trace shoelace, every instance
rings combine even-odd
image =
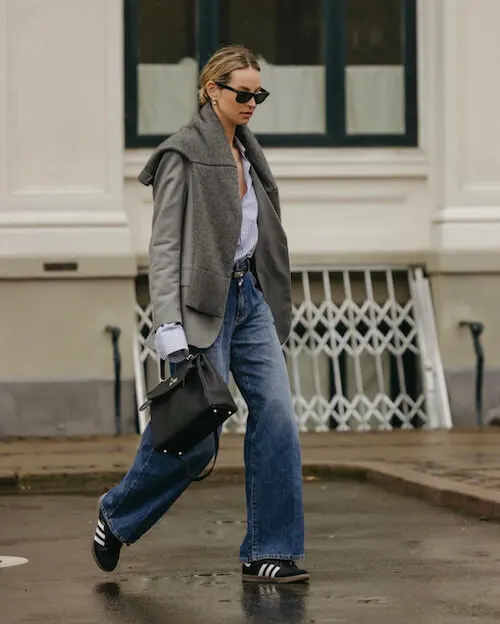
[[[288,560],[269,560],[271,564],[272,563],[279,566],[284,567],[296,567],[296,565],[294,561]]]

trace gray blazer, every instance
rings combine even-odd
[[[204,313],[189,305],[189,293],[195,268],[192,263],[193,247],[196,243],[193,224],[195,215],[192,190],[191,164],[178,153],[171,151],[164,154],[156,172],[153,185],[154,211],[150,249],[150,266],[149,275],[151,300],[153,305],[153,327],[146,344],[154,350],[154,333],[161,324],[177,322],[183,325],[189,345],[199,348],[207,348],[211,346],[220,332],[223,316]],[[252,168],[252,176],[259,207],[259,239],[255,254],[256,276],[273,316],[278,336],[282,345],[290,334],[292,320],[289,258],[286,236],[281,224],[278,199],[276,190],[266,191],[256,173]],[[211,274],[206,274],[204,298],[213,297],[214,290],[211,286]],[[221,301],[205,301],[204,309],[218,308]],[[268,193],[275,193],[272,203]]]
[[[177,322],[183,325],[189,345],[199,348],[207,348],[213,344],[219,334],[224,315],[213,315],[201,312],[187,304],[194,269],[192,261],[193,247],[196,243],[193,233],[194,208],[192,198],[191,164],[176,152],[166,152],[163,157],[156,172],[153,187],[154,211],[150,249],[150,268],[149,272],[150,294],[153,307],[153,328],[145,343],[154,350],[154,333],[161,324]],[[278,336],[283,345],[290,333],[292,320],[289,258],[286,236],[281,224],[279,211],[274,206],[256,173],[252,168],[252,176],[259,207],[259,239],[255,254],[256,276],[273,316]],[[214,291],[210,288],[211,277],[208,273],[206,277],[207,288],[204,296],[210,298]],[[206,309],[210,309],[210,302],[206,301]],[[221,303],[213,301],[214,307]],[[273,198],[278,205],[277,198]]]
[[[153,186],[154,212],[150,250],[150,292],[153,309],[153,328],[146,344],[153,348],[155,331],[162,324],[183,323],[189,345],[199,348],[209,348],[218,337],[225,311],[237,244],[240,235],[242,215],[236,165],[223,128],[212,107],[208,102],[189,123],[163,142],[150,157],[138,179],[144,184]],[[285,342],[290,332],[292,319],[290,268],[286,236],[282,227],[278,189],[262,149],[252,132],[245,126],[237,126],[236,134],[245,147],[252,169],[252,176],[259,207],[258,222],[259,235],[254,261],[257,280],[272,313],[280,342]]]

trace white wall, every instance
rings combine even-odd
[[[499,115],[500,83],[496,78],[500,52],[496,29],[500,19],[499,0],[419,0],[419,63],[420,147],[413,149],[270,149],[266,151],[280,186],[292,256],[301,261],[315,262],[329,257],[347,262],[365,257],[402,260],[406,257],[426,257],[431,253],[500,251],[500,119]],[[119,258],[128,273],[132,272],[135,256],[146,256],[151,216],[150,189],[144,189],[134,180],[151,150],[123,150],[123,81],[122,0],[0,0],[0,273],[12,269],[11,259],[69,258]]]
[[[498,25],[500,21],[500,2],[496,0],[441,0],[435,3],[434,52],[441,65],[440,72],[434,77],[435,92],[430,121],[434,136],[433,176],[437,209],[433,218],[434,244],[444,252],[455,251],[500,250],[500,81],[497,76],[500,63],[500,42],[498,34]]]
[[[132,258],[130,231],[123,205],[122,37],[123,24],[121,0],[0,0],[0,262],[0,272],[13,270],[8,260],[46,258],[67,260],[90,256]]]
[[[292,255],[299,262],[311,262],[328,257],[349,262],[361,254],[381,254],[385,257],[391,252],[407,255],[427,252],[430,245],[431,202],[427,184],[428,164],[419,150],[396,151],[392,150],[276,149],[266,151],[272,169],[278,180],[283,208],[283,217]],[[127,153],[125,157],[125,171],[126,175],[125,198],[134,233],[133,240],[134,249],[139,256],[144,256],[147,252],[152,207],[150,189],[141,188],[135,179],[148,154],[147,149]]]

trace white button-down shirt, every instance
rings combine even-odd
[[[241,154],[244,175],[247,190],[242,200],[242,224],[240,237],[237,248],[235,258],[235,263],[251,257],[255,250],[258,239],[258,227],[257,223],[258,215],[258,203],[253,184],[251,173],[251,165],[246,156],[245,148],[238,139],[234,139]]]

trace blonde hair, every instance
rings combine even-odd
[[[260,67],[254,55],[246,46],[232,44],[223,46],[214,53],[203,68],[200,77],[200,87],[198,95],[200,106],[205,104],[210,100],[207,90],[207,85],[210,81],[228,84],[232,72],[241,69],[253,68],[260,71]]]

